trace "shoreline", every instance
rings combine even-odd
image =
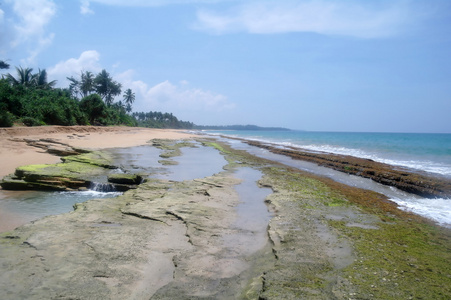
[[[0,297],[7,299],[25,298],[34,299],[46,298],[165,299],[207,298],[224,299],[371,299],[451,296],[450,260],[451,230],[439,226],[415,214],[399,210],[396,205],[381,194],[352,187],[237,150],[213,138],[194,136],[200,152],[205,147],[213,147],[229,161],[222,172],[204,178],[180,182],[152,179],[116,198],[91,200],[76,205],[73,212],[44,218],[0,235],[0,262],[5,270],[0,276]],[[272,193],[263,199],[273,216],[264,230],[268,239],[266,244],[250,254],[244,241],[253,241],[252,230],[236,227],[237,211],[240,200],[236,187],[241,182],[235,173],[244,168],[258,170],[263,176],[258,182],[258,186],[271,189]],[[86,135],[70,139],[88,143]],[[158,145],[172,147],[173,141],[168,142],[158,141]],[[112,133],[116,143],[122,136]]]
[[[155,138],[174,139],[182,139],[192,137],[196,135],[186,133],[185,131],[172,129],[153,129],[133,127],[119,127],[83,126],[43,126],[39,127],[24,127],[0,128],[0,166],[0,178],[12,173],[17,167],[32,164],[50,164],[59,162],[60,158],[52,154],[46,152],[39,148],[29,146],[24,139],[33,140],[38,140],[42,138],[49,138],[76,147],[96,150],[110,148],[130,147],[144,145],[150,140]]]
[[[388,186],[392,186],[406,192],[427,198],[451,198],[451,180],[447,179],[442,176],[435,176],[429,173],[413,170],[403,167],[390,165],[372,160],[352,156],[322,152],[314,152],[295,147],[286,147],[282,148],[272,144],[238,138],[223,137],[226,138],[239,140],[252,146],[268,150],[272,153],[279,154],[290,157],[293,159],[306,161],[328,168],[348,174],[370,179],[378,183]]]

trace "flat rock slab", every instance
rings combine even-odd
[[[110,157],[105,153],[94,151],[93,152],[85,153],[68,157],[62,158],[63,162],[54,164],[29,165],[16,168],[15,173],[4,177],[0,182],[3,189],[16,190],[57,190],[55,191],[71,190],[89,187],[91,183],[89,178],[100,175],[105,174],[107,170],[117,168],[113,165]]]
[[[173,299],[191,296],[234,298],[241,290],[229,288],[242,284],[243,278],[239,277],[248,267],[248,255],[226,245],[224,236],[240,233],[232,225],[237,216],[235,206],[240,202],[234,187],[240,181],[228,173],[206,178],[207,183],[192,181],[181,183],[153,180],[143,184],[139,189],[127,192],[122,196],[111,199],[92,200],[76,205],[75,211],[65,215],[50,216],[0,236],[0,264],[2,268],[0,275],[0,299],[134,299],[165,298],[168,294]]]

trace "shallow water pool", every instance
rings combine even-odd
[[[109,150],[113,155],[121,172],[138,173],[144,173],[153,178],[180,181],[206,177],[222,171],[227,162],[217,150],[210,147],[204,147],[199,145],[195,148],[181,148],[182,156],[172,158],[179,164],[166,166],[159,163],[161,150],[150,145]],[[14,229],[19,226],[46,216],[70,212],[74,204],[97,198],[108,198],[115,197],[121,194],[116,192],[83,191],[69,192],[47,192],[25,191],[6,191],[0,190],[0,232]],[[106,174],[97,179],[106,182]],[[111,172],[118,172],[118,170],[111,170]]]

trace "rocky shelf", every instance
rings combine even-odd
[[[50,153],[61,156],[62,163],[52,164],[29,165],[16,168],[15,173],[4,177],[0,184],[1,187],[6,190],[33,190],[56,191],[65,191],[82,190],[90,188],[97,184],[92,179],[102,175],[106,177],[109,170],[119,168],[113,164],[112,158],[104,152],[75,148],[52,139],[42,139],[38,140],[22,139],[13,140],[25,142],[29,145],[41,148]],[[108,183],[103,184],[108,190],[125,191],[135,187],[143,181],[142,176],[133,174],[111,174],[108,178]]]
[[[416,172],[407,168],[397,167],[367,159],[359,158],[351,156],[334,154],[328,153],[303,151],[302,149],[291,147],[280,148],[273,145],[255,141],[241,140],[250,145],[265,149],[273,153],[285,155],[295,159],[307,161],[342,172],[371,179],[376,182],[386,185],[395,187],[403,191],[407,192],[428,198],[446,198],[451,197],[451,181],[444,178],[437,177],[425,172]]]

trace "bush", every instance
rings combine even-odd
[[[21,117],[21,122],[25,125],[30,127],[33,126],[39,126],[44,125],[46,124],[34,118],[30,117],[23,117],[22,119]]]
[[[0,110],[0,127],[12,127],[14,123],[15,119],[14,115],[7,111],[2,110],[1,112]]]
[[[79,105],[80,110],[87,116],[91,125],[105,125],[109,122],[106,118],[108,114],[107,108],[103,101],[98,94],[93,94],[83,98],[80,102]]]

